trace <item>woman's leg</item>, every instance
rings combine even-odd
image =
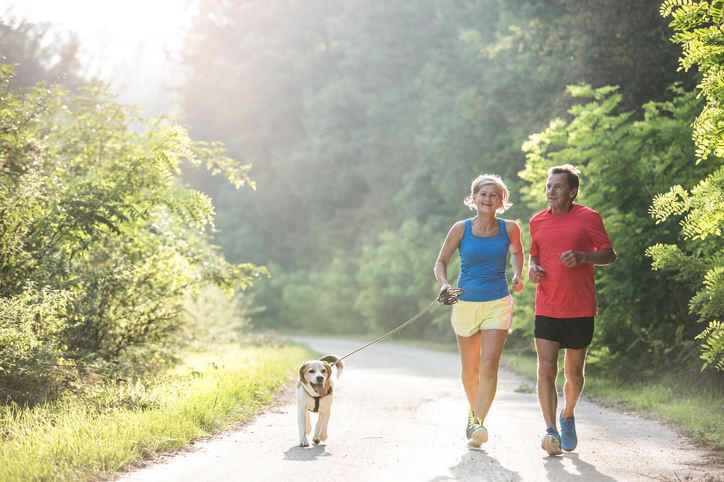
[[[490,329],[479,332],[480,336],[480,349],[479,380],[474,411],[476,418],[480,420],[483,424],[493,402],[497,388],[498,371],[500,359],[509,330]]]
[[[477,392],[478,394],[479,376],[479,372],[481,360],[481,332],[479,331],[468,337],[457,335],[457,339],[461,360],[461,377],[466,396],[468,400],[471,411],[475,411]]]

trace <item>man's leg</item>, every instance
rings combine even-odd
[[[561,416],[564,421],[574,416],[574,411],[583,389],[584,385],[584,369],[587,352],[587,347],[582,349],[565,349],[564,368],[565,379],[564,390],[564,396],[565,404]]]
[[[581,349],[565,349],[564,368],[565,377],[564,392],[565,404],[560,416],[561,435],[561,448],[567,451],[571,451],[575,449],[578,442],[575,425],[574,411],[584,386],[584,368],[587,348]]]
[[[535,338],[538,362],[537,379],[537,392],[539,401],[544,417],[546,428],[557,426],[556,419],[556,415],[558,399],[556,385],[556,381],[558,369],[558,355],[560,344],[557,342],[539,338]]]

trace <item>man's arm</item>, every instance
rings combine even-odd
[[[531,282],[535,283],[539,283],[543,279],[545,274],[545,270],[541,267],[540,262],[540,258],[537,256],[529,256],[529,266],[528,277]]]
[[[614,263],[618,257],[613,249],[599,249],[595,251],[574,251],[570,250],[563,253],[559,254],[559,258],[564,265],[570,268],[582,263],[597,265],[606,265]]]

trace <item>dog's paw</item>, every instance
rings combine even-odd
[[[314,444],[317,445],[321,443],[320,439],[318,438],[314,438],[316,439],[313,439]]]
[[[306,440],[302,440],[299,445],[299,447],[309,447],[309,442]]]

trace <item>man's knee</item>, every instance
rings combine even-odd
[[[575,368],[573,369],[565,369],[565,375],[566,381],[575,385],[582,385],[584,382],[584,373],[582,369]]]
[[[538,378],[546,380],[554,380],[557,376],[558,368],[557,361],[545,360],[538,360]]]

